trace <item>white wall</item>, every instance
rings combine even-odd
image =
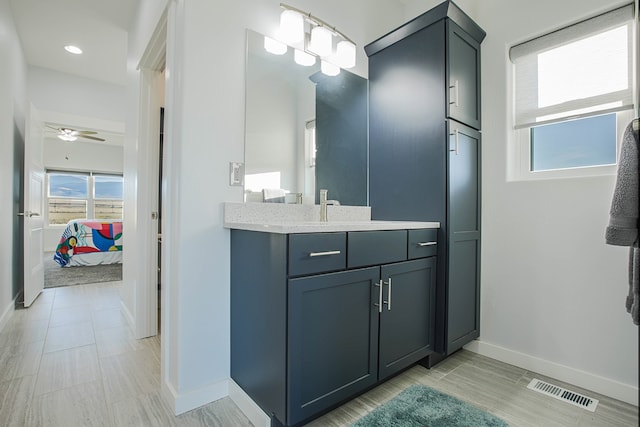
[[[38,109],[80,116],[89,117],[118,122],[124,122],[125,114],[126,87],[76,76],[69,74],[34,66],[28,66],[28,95],[30,100]]]
[[[480,341],[471,348],[511,363],[554,376],[581,386],[637,404],[638,382],[638,332],[624,306],[627,289],[627,249],[604,245],[604,235],[615,177],[610,176],[529,182],[507,182],[510,149],[515,143],[511,122],[511,69],[507,54],[509,46],[624,3],[624,0],[542,0],[536,1],[486,0],[479,3],[474,17],[488,34],[482,46],[483,138],[482,177],[483,181],[482,300]]]
[[[7,201],[13,201],[15,192],[14,161],[14,147],[24,147],[25,117],[27,109],[26,82],[26,63],[15,27],[11,10],[8,0],[0,0],[0,94],[0,151],[0,200]],[[14,275],[19,273],[16,268],[14,248],[14,230],[23,224],[16,215],[22,207],[10,202],[0,210],[0,241],[8,243],[0,246],[0,329],[12,311],[14,299],[22,288],[22,283],[14,283]]]

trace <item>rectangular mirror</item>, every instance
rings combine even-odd
[[[339,200],[342,205],[363,206],[368,205],[368,185],[367,80],[343,69],[337,76],[327,76],[321,73],[319,62],[312,66],[297,65],[292,48],[288,47],[286,54],[278,55],[267,52],[264,47],[264,36],[251,30],[247,31],[245,146],[245,202],[318,203],[320,188],[329,189],[329,199]]]

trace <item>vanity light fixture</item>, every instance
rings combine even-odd
[[[295,49],[294,52],[294,59],[297,64],[304,66],[311,66],[315,64],[316,62],[316,57],[299,49]]]
[[[297,43],[303,41],[305,36],[304,27],[304,19],[302,15],[296,11],[287,9],[281,13],[280,22],[280,36],[282,40],[287,43]]]
[[[332,54],[333,46],[333,40],[331,31],[325,27],[321,26],[316,26],[311,29],[311,33],[310,38],[308,45],[308,50],[313,53],[321,57],[327,57]]]
[[[327,61],[321,60],[321,72],[326,75],[329,76],[335,76],[339,74],[340,72],[340,67]]]
[[[288,48],[286,44],[272,38],[265,36],[264,39],[264,47],[267,52],[277,55],[282,55],[286,53]]]
[[[79,48],[79,47],[72,45],[67,45],[63,48],[68,52],[77,55],[79,55],[83,53],[82,49]]]
[[[341,68],[353,68],[356,63],[356,45],[351,39],[324,21],[308,13],[280,2],[280,6],[284,9],[280,17],[280,27],[277,38],[281,42],[286,43],[294,47],[294,58],[297,64],[308,66],[315,64],[315,58],[320,58],[322,72],[328,75],[338,75]],[[271,53],[282,54],[286,52],[286,44],[283,52],[282,46],[272,51],[274,45],[271,41],[267,42],[268,37],[265,37],[265,49]],[[334,37],[338,40],[334,51]],[[266,48],[268,42],[271,48]]]

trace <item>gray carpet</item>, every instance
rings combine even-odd
[[[504,421],[486,412],[472,406],[458,399],[423,385],[415,385],[406,389],[397,396],[354,423],[351,427],[424,427],[428,426],[437,427],[509,427]]]
[[[122,264],[108,264],[92,266],[85,266],[61,267],[58,263],[53,260],[53,252],[45,252],[44,257],[44,287],[47,288],[76,285],[105,282],[118,281],[122,281]]]

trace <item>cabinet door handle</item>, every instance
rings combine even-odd
[[[332,250],[334,251],[315,252],[311,252],[309,253],[309,257],[314,257],[327,256],[340,254],[342,252],[339,250]]]
[[[379,283],[375,283],[374,286],[379,287],[379,290],[378,303],[374,303],[374,306],[378,307],[378,312],[382,314],[383,298],[383,292],[382,285],[383,283],[381,279]]]
[[[456,128],[454,131],[454,133],[450,133],[451,136],[455,136],[455,148],[449,150],[455,152],[456,155],[460,154],[459,153],[459,130]]]
[[[437,245],[437,242],[433,241],[429,242],[419,242],[418,241],[417,246],[421,247],[432,246]]]
[[[448,86],[451,89],[455,89],[455,96],[451,97],[453,98],[452,102],[450,99],[450,104],[452,104],[456,107],[460,106],[459,105],[459,81],[455,80],[453,85]]]
[[[382,282],[382,284],[384,284],[388,285],[388,300],[383,302],[387,304],[387,308],[389,312],[391,309],[392,289],[392,279],[390,278],[389,277],[388,282]]]

